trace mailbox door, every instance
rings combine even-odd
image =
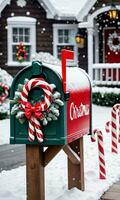
[[[68,102],[67,103],[67,142],[69,143],[81,137],[83,137],[83,135],[88,134],[91,132],[91,90],[90,83],[87,77],[86,81],[88,82],[88,86],[85,88],[81,88],[80,90],[76,91],[70,91],[70,98]]]
[[[62,82],[60,76],[52,70],[42,65],[41,66],[33,65],[35,66],[30,66],[23,69],[16,77],[13,82],[11,89],[11,99],[15,98],[14,97],[15,92],[17,89],[19,83],[23,84],[25,79],[28,78],[29,80],[32,78],[44,76],[48,83],[53,84],[57,85],[56,86],[57,91],[59,91],[61,95],[61,99],[64,103],[64,106],[60,107],[60,115],[57,121],[55,121],[49,122],[47,126],[43,126],[42,128],[44,136],[44,142],[41,144],[45,146],[48,145],[59,145],[66,144],[66,103],[64,100],[64,95],[62,86]],[[11,127],[11,136],[10,140],[11,144],[38,144],[37,140],[31,143],[28,139],[28,122],[27,120],[24,124],[20,124],[18,120],[16,119],[14,115],[11,115],[10,119]],[[35,99],[39,95],[38,91],[34,90],[32,94],[32,97],[33,99],[35,95]],[[11,107],[13,106],[11,103]]]

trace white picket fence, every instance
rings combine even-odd
[[[92,73],[93,77],[92,76],[93,83],[94,83],[98,85],[98,84],[105,85],[103,84],[110,85],[120,85],[120,63],[106,63],[108,64],[104,63],[96,63],[98,64],[93,64],[92,72],[94,73]]]

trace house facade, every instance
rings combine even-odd
[[[114,5],[117,12],[117,18],[110,18],[109,12],[112,8],[112,0],[83,0],[76,0],[70,4],[68,0],[19,0],[0,0],[0,14],[1,12],[0,21],[0,67],[8,71],[10,74],[14,75],[22,68],[30,63],[33,55],[37,52],[48,52],[54,55],[55,57],[60,59],[61,53],[60,54],[62,48],[66,48],[75,52],[75,57],[73,62],[68,65],[77,65],[87,71],[95,84],[101,85],[111,85],[109,84],[119,85],[120,79],[120,19],[119,8],[120,10],[119,0],[114,0]],[[85,43],[82,47],[75,42],[75,37],[78,32],[84,36]],[[24,54],[21,61],[20,52]]]
[[[29,64],[31,60],[33,55],[37,52],[48,52],[52,54],[57,58],[60,58],[60,53],[62,48],[66,48],[75,51],[77,56],[77,47],[75,41],[75,36],[77,32],[77,25],[76,21],[74,17],[67,18],[67,17],[59,19],[59,16],[56,15],[56,12],[52,6],[52,4],[46,6],[42,1],[34,0],[12,0],[10,1],[3,1],[3,7],[0,6],[1,9],[0,24],[0,67],[6,70],[11,74],[14,75],[21,69],[25,66]],[[24,48],[26,52],[26,59],[21,62],[18,58],[17,53],[19,54],[20,43],[24,44]],[[77,62],[77,57],[75,57],[75,62]]]

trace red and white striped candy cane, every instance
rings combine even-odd
[[[98,142],[98,149],[99,163],[99,178],[102,179],[106,179],[106,175],[105,160],[104,150],[103,141],[103,136],[102,132],[98,129],[95,129],[93,132],[92,136],[91,134],[91,141],[94,142],[96,141],[96,139],[95,135],[97,134]]]
[[[119,132],[118,133],[118,143],[120,143],[120,110],[118,113],[118,119],[119,117],[118,121],[119,119],[118,128]]]
[[[107,121],[105,126],[105,130],[107,133],[110,133],[111,132],[111,125],[112,125],[112,122],[111,121],[108,121],[108,122]],[[118,127],[117,128],[118,128],[118,141],[120,143],[120,112],[118,112]],[[111,151],[112,151],[112,148],[114,148],[111,146]],[[116,132],[117,132],[117,129]],[[113,142],[112,143],[113,144]],[[117,126],[117,125],[116,126]]]
[[[29,121],[29,129],[28,127],[29,137],[28,138],[31,142],[35,140],[35,130],[36,132],[36,136],[38,140],[40,143],[43,142],[43,134],[41,128],[40,122],[35,118],[32,116],[31,117]]]
[[[38,103],[37,102],[37,112],[41,112],[40,114],[42,115],[42,112],[46,110],[48,109],[51,103],[51,100],[52,90],[49,84],[42,78],[33,78],[24,85],[21,95],[21,104],[24,111],[26,112],[27,109],[28,114],[30,113],[30,120],[28,117],[29,121],[29,126],[28,130],[29,138],[30,141],[34,141],[35,137],[36,136],[39,142],[43,142],[43,133],[41,129],[41,125],[37,116],[37,113],[35,116],[36,109],[36,105],[34,106],[33,106],[29,103],[28,102],[28,97],[30,90],[36,87],[40,87],[44,92],[44,100],[42,102]],[[26,107],[27,104],[30,108]],[[29,112],[31,111],[31,113]]]
[[[118,152],[118,148],[117,133],[117,115],[120,110],[120,104],[115,104],[112,109],[111,116],[111,122],[112,120],[111,127],[112,141],[112,152],[117,154]]]
[[[111,133],[111,127],[112,123],[113,122],[110,121],[106,122],[105,127],[106,134],[107,133]],[[113,142],[111,142],[111,151],[112,153],[113,145],[112,147]],[[113,140],[112,137],[111,135],[111,140]]]
[[[2,103],[8,96],[8,90],[9,90],[8,86],[1,82],[0,83],[0,87],[2,87],[4,91],[4,95],[2,96],[0,96],[0,103]]]
[[[108,133],[112,132],[111,131],[111,121],[107,121],[105,125],[105,131]]]

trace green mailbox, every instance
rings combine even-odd
[[[25,68],[17,74],[13,81],[11,88],[11,92],[10,96],[11,100],[11,113],[10,117],[11,129],[10,144],[36,144],[40,143],[44,146],[53,145],[64,145],[72,142],[86,134],[91,133],[91,86],[89,78],[85,71],[77,67],[67,68],[62,65],[62,74],[61,71],[61,67],[52,67],[46,64],[43,65],[40,61],[33,61],[32,65]],[[68,75],[67,80],[66,79],[66,74]]]
[[[32,80],[36,79],[40,77],[42,79],[47,80],[47,82],[53,84],[53,88],[55,84],[57,92],[55,93],[59,92],[61,96],[60,99],[62,100],[60,101],[64,103],[64,106],[61,106],[59,112],[60,112],[58,121],[57,119],[53,120],[48,123],[47,126],[42,126],[42,131],[44,134],[44,140],[42,144],[45,145],[53,145],[60,144],[58,145],[65,144],[66,142],[65,136],[66,122],[66,115],[65,117],[66,109],[66,104],[65,97],[62,86],[62,81],[60,75],[54,71],[38,62],[39,61],[34,61],[31,66],[29,66],[25,68],[18,73],[14,79],[11,87],[11,91],[10,95],[11,103],[10,108],[12,109],[14,105],[14,99],[15,95],[18,91],[18,85],[19,87],[23,85],[26,79],[31,80]],[[30,120],[31,119],[25,120],[25,122],[21,124],[17,118],[16,120],[16,116],[11,114],[10,119],[11,130],[10,143],[13,144],[29,144],[32,142],[28,140],[28,128]],[[28,102],[38,102],[40,101],[40,97],[44,99],[44,93],[43,89],[42,89],[37,86],[36,85],[29,93],[28,98]],[[33,144],[37,144],[39,140],[35,139],[32,143]]]

